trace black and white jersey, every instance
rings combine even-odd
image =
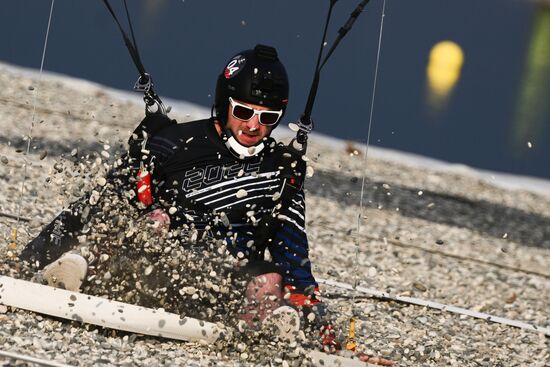
[[[169,209],[173,228],[191,224],[198,229],[211,228],[212,234],[226,239],[235,256],[251,258],[263,255],[250,249],[267,245],[274,263],[284,276],[284,284],[303,291],[306,287],[318,287],[311,273],[305,224],[305,203],[303,191],[298,191],[292,199],[292,204],[283,217],[284,224],[269,244],[254,244],[254,227],[263,216],[272,212],[275,204],[274,195],[281,190],[282,183],[273,152],[277,142],[270,138],[265,142],[266,148],[256,156],[240,160],[231,154],[216,131],[213,120],[207,119],[167,127],[155,134],[144,147],[149,153],[148,165],[153,181],[153,197],[157,204]]]

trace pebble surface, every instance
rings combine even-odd
[[[357,149],[337,149],[317,142],[312,137],[308,153],[311,177],[306,181],[307,225],[313,269],[317,277],[351,283],[357,278],[360,285],[402,295],[426,299],[550,327],[550,197],[525,191],[510,191],[495,187],[470,176],[410,167],[397,162],[369,158],[359,232],[357,227],[364,157]],[[0,124],[2,131],[0,138],[0,213],[17,214],[19,209],[28,222],[18,222],[0,215],[0,256],[4,264],[14,254],[68,203],[74,200],[93,183],[104,184],[100,177],[122,149],[130,133],[143,116],[143,106],[110,97],[97,87],[77,88],[58,77],[44,76],[38,89],[36,80],[0,63]],[[357,341],[361,351],[391,359],[400,366],[550,366],[550,339],[541,334],[421,307],[351,295],[341,289],[324,287],[323,291],[327,303],[344,329],[351,314],[357,317]],[[74,322],[65,322],[21,310],[0,307],[0,350],[20,353],[73,365],[133,366],[141,365],[222,366],[261,365],[308,365],[288,348],[263,354],[251,346],[239,342],[233,350],[193,343],[178,342],[107,330]],[[29,155],[25,154],[32,118],[33,93],[38,93]],[[17,249],[11,246],[11,229],[18,225]],[[182,122],[191,119],[189,115],[172,113],[172,117]],[[11,361],[0,358],[0,365],[14,365]],[[212,268],[213,277],[219,274]]]

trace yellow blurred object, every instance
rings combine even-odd
[[[350,320],[350,324],[348,338],[346,346],[346,349],[354,352],[356,351],[356,347],[355,330],[355,320],[356,319],[352,318]]]
[[[462,67],[464,63],[464,54],[459,45],[451,41],[441,41],[432,47],[427,68],[428,87],[427,102],[433,112],[437,113],[445,110],[447,106],[450,94],[453,88],[457,83],[460,77]]]
[[[464,61],[464,54],[459,45],[451,41],[443,41],[436,44],[431,51],[427,71],[430,88],[434,93],[441,95],[447,95],[459,79]]]

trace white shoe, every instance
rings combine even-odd
[[[42,271],[42,278],[47,281],[48,285],[59,288],[61,288],[72,291],[79,291],[81,285],[86,276],[88,264],[84,258],[80,255],[72,253],[66,253],[58,259],[45,267]]]
[[[300,317],[297,311],[293,308],[289,306],[282,306],[276,309],[263,320],[262,325],[262,330],[267,330],[271,329],[278,337],[292,341],[295,339],[297,334],[300,329]]]

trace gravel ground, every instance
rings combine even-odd
[[[361,184],[365,162],[361,152],[351,145],[347,151],[317,142],[312,138],[308,154],[314,174],[307,183],[307,220],[311,256],[316,277],[351,283],[357,278],[362,286],[445,303],[550,327],[550,197],[525,191],[510,191],[492,186],[471,176],[411,167],[399,162],[368,158],[363,210],[359,217]],[[142,105],[113,98],[92,84],[68,82],[58,77],[44,76],[40,82],[0,63],[0,124],[2,131],[0,138],[0,213],[21,215],[31,221],[18,223],[18,249],[9,248],[10,232],[17,222],[0,215],[0,255],[5,262],[65,205],[80,195],[105,169],[104,163],[114,156],[144,113]],[[435,310],[358,296],[354,299],[341,289],[326,287],[327,303],[340,318],[343,326],[353,312],[358,317],[358,340],[361,350],[390,358],[400,366],[550,366],[550,339],[544,335]],[[267,361],[245,352],[229,351],[194,343],[184,343],[122,333],[55,319],[0,306],[0,349],[34,356],[74,365],[166,365],[205,366],[267,365]],[[32,121],[34,96],[38,90],[30,155],[24,154]],[[273,365],[300,364],[281,350],[280,359],[272,358]],[[85,173],[65,169],[76,162],[90,162]],[[183,112],[170,114],[180,122],[193,118]],[[0,365],[17,365],[14,361],[0,359]]]

